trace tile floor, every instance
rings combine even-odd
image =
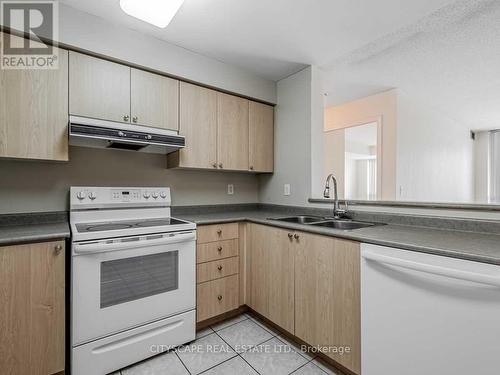
[[[297,344],[291,342],[253,316],[247,314],[243,314],[236,317],[217,324],[198,332],[195,341],[169,352],[157,356],[117,372],[112,375],[192,375],[196,374],[217,375],[231,375],[235,374],[248,375],[286,375],[290,374],[299,375],[321,375],[330,374],[341,375],[340,372],[332,370],[312,355],[301,351]]]

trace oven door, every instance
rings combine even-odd
[[[131,237],[112,240],[89,241],[72,244],[72,345],[76,346],[87,342],[183,312],[195,309],[195,249],[196,231]]]

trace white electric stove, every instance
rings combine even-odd
[[[97,375],[111,372],[195,339],[195,258],[196,224],[173,218],[170,214],[170,188],[72,187],[70,193],[70,222],[72,234],[72,278],[71,282],[72,302],[71,321],[72,375]]]

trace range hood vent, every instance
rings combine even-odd
[[[181,148],[185,147],[185,138],[179,135],[174,131],[109,121],[92,119],[78,116],[70,116],[69,133],[70,141],[70,145],[88,147],[117,149],[142,152],[166,154],[173,152]]]

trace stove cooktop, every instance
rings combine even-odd
[[[138,228],[143,228],[174,225],[181,224],[187,224],[187,222],[183,221],[173,218],[163,218],[159,219],[135,220],[131,220],[108,222],[80,223],[75,224],[76,228],[79,233],[108,231],[129,229]]]

